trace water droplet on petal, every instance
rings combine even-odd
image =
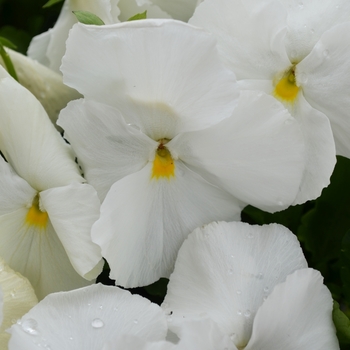
[[[134,319],[134,324],[138,324],[138,320],[136,319]]]
[[[269,287],[265,286],[267,287],[264,287],[263,291],[266,293],[270,292],[269,291]]]
[[[100,309],[102,310],[103,309],[103,305],[100,305],[99,308]]]
[[[244,316],[248,318],[249,317],[251,316],[251,311],[247,309],[244,313]]]
[[[238,310],[237,313],[239,316],[243,314],[242,313],[241,310]]]
[[[72,341],[73,341],[73,337],[69,337],[69,340]]]
[[[263,279],[264,276],[263,273],[259,273],[257,276],[258,279]]]
[[[91,303],[86,304],[88,305],[89,308],[91,305]]]
[[[304,8],[304,4],[301,2],[299,2],[298,5],[299,8],[302,9]]]
[[[128,126],[135,130],[139,132],[141,132],[141,128],[137,125],[135,124],[130,124],[132,123],[126,125],[128,125]]]
[[[307,75],[305,73],[301,73],[297,75],[297,79],[299,83],[303,84],[307,83],[308,79]]]
[[[266,301],[267,300],[267,296],[264,296],[263,299],[263,301]]]
[[[14,298],[16,294],[16,290],[12,290],[10,294],[12,298]]]
[[[228,272],[229,275],[232,275],[233,274],[233,270],[231,269],[229,269]]]
[[[33,319],[25,319],[21,324],[22,330],[28,334],[33,335],[38,335],[39,333],[37,329],[36,329],[38,325],[37,321],[36,321]]]
[[[279,201],[276,203],[280,206],[283,206],[285,204],[281,201]]]
[[[251,232],[247,233],[247,237],[251,239],[252,237],[253,239],[253,234],[254,233]]]
[[[112,310],[117,311],[120,309],[118,307],[113,307],[115,308]]]
[[[98,329],[103,327],[104,326],[104,322],[100,319],[99,318],[95,318],[92,322],[91,324],[93,328]]]
[[[241,290],[237,290],[236,293],[237,295],[241,295]]]

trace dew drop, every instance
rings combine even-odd
[[[247,237],[251,239],[252,237],[253,239],[253,233],[251,232],[250,231],[247,235]]]
[[[93,328],[98,329],[102,328],[104,326],[104,322],[100,319],[99,318],[95,318],[92,322],[91,324]]]
[[[235,341],[234,340],[236,336],[236,334],[235,333],[231,333],[230,336],[231,341]]]
[[[233,270],[231,269],[229,269],[228,272],[229,275],[232,275],[233,274]]]
[[[69,337],[69,340],[72,341],[73,341],[73,337]]]
[[[118,307],[114,307],[113,309],[114,311],[118,311],[120,309]]]
[[[301,73],[299,74],[298,74],[297,78],[300,83],[303,84],[307,83],[308,79],[307,75],[305,73]]]
[[[237,290],[236,293],[237,295],[241,295],[241,290]]]
[[[128,126],[135,130],[139,132],[141,132],[141,128],[137,125],[135,124],[130,124],[132,123],[126,125],[128,125]]]
[[[244,316],[248,318],[251,316],[251,311],[247,309],[244,313]]]
[[[134,319],[134,324],[138,324],[138,319]]]
[[[266,301],[267,300],[267,296],[264,296],[263,299],[263,301]]]
[[[240,310],[238,310],[237,313],[239,316],[242,315],[242,311]]]
[[[264,287],[263,291],[266,293],[270,292],[269,291],[269,287],[265,286],[267,287]]]
[[[38,325],[37,321],[36,321],[33,319],[25,319],[21,324],[22,330],[28,334],[33,335],[38,335],[39,333],[37,329],[36,329]]]
[[[100,305],[99,308],[101,311],[103,309],[103,305]]]
[[[16,294],[16,290],[12,290],[10,294],[12,298],[15,298]]]
[[[234,255],[230,255],[230,258],[234,259]]]
[[[302,9],[304,8],[304,4],[301,2],[299,2],[298,5],[299,8]]]
[[[257,276],[258,279],[263,279],[264,276],[263,273],[259,273]]]
[[[277,203],[279,206],[283,206],[284,205],[282,201],[278,201]]]
[[[89,308],[91,305],[91,303],[86,304],[88,305]]]

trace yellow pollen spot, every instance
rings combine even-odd
[[[161,142],[156,152],[155,158],[153,162],[152,177],[153,178],[160,179],[158,178],[164,177],[170,179],[170,177],[174,177],[175,173],[175,166],[174,161],[169,151],[164,145],[162,142]]]
[[[274,93],[275,97],[276,97],[285,101],[289,102],[293,102],[297,96],[298,92],[299,92],[299,88],[296,84],[295,78],[295,74],[293,70],[291,70],[278,82],[275,88]]]
[[[48,215],[47,213],[40,210],[39,205],[39,195],[37,195],[34,199],[32,205],[28,211],[26,218],[26,223],[29,225],[33,225],[43,229],[47,226],[48,219]]]

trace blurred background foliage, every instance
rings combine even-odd
[[[298,236],[310,266],[321,271],[327,285],[336,301],[333,314],[342,350],[350,349],[350,284],[350,160],[339,156],[338,161],[329,185],[317,200],[300,205],[291,207],[281,212],[270,214],[249,206],[245,208],[242,214],[242,220],[254,224],[260,224],[279,223],[287,227]],[[45,31],[54,25],[62,6],[62,1],[48,8],[42,9],[47,0],[0,0],[0,36],[7,38],[17,46],[17,51],[25,54],[32,37]],[[154,302],[161,303],[166,292],[167,279],[162,279],[149,287],[137,288],[130,291],[145,296]],[[98,280],[106,284],[115,284],[108,278],[109,270],[107,263]]]

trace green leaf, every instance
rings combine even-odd
[[[10,57],[4,48],[4,47],[2,43],[0,43],[0,55],[4,62],[6,68],[9,74],[17,81],[18,81],[18,79],[14,66]]]
[[[46,8],[48,8],[56,4],[57,3],[65,1],[63,0],[50,0],[41,7]]]
[[[334,323],[336,328],[338,338],[341,343],[350,344],[350,321],[348,317],[340,310],[339,303],[335,301],[334,300],[333,309],[333,315],[332,313]]]
[[[131,21],[138,20],[147,19],[147,10],[142,13],[139,13],[129,18],[127,21]]]
[[[100,18],[96,15],[90,12],[86,11],[73,11],[74,14],[78,20],[80,22],[87,25],[103,25],[105,24],[101,18]]]
[[[57,3],[64,1],[62,0],[49,0],[44,6],[43,4],[43,8],[47,8],[52,6]]]
[[[11,49],[15,49],[18,47],[9,40],[5,38],[0,36],[0,44],[3,44],[1,45],[9,48]]]
[[[331,179],[331,184],[323,190],[322,195],[316,200],[314,209],[308,212],[302,219],[302,225],[298,232],[299,239],[305,244],[305,248],[311,253],[313,267],[320,270],[326,279],[329,278],[334,280],[335,274],[339,274],[339,261],[343,237],[350,227],[350,188],[349,184],[350,174],[350,160],[346,158],[338,156],[336,166]],[[334,267],[333,271],[330,270]]]
[[[343,284],[343,292],[347,300],[348,304],[350,304],[350,229],[345,235],[342,241],[342,247],[340,256],[341,272],[341,277]]]
[[[164,298],[167,291],[167,287],[169,280],[165,278],[160,278],[158,281],[148,286],[145,286],[144,288],[148,294],[155,296],[158,296]]]

